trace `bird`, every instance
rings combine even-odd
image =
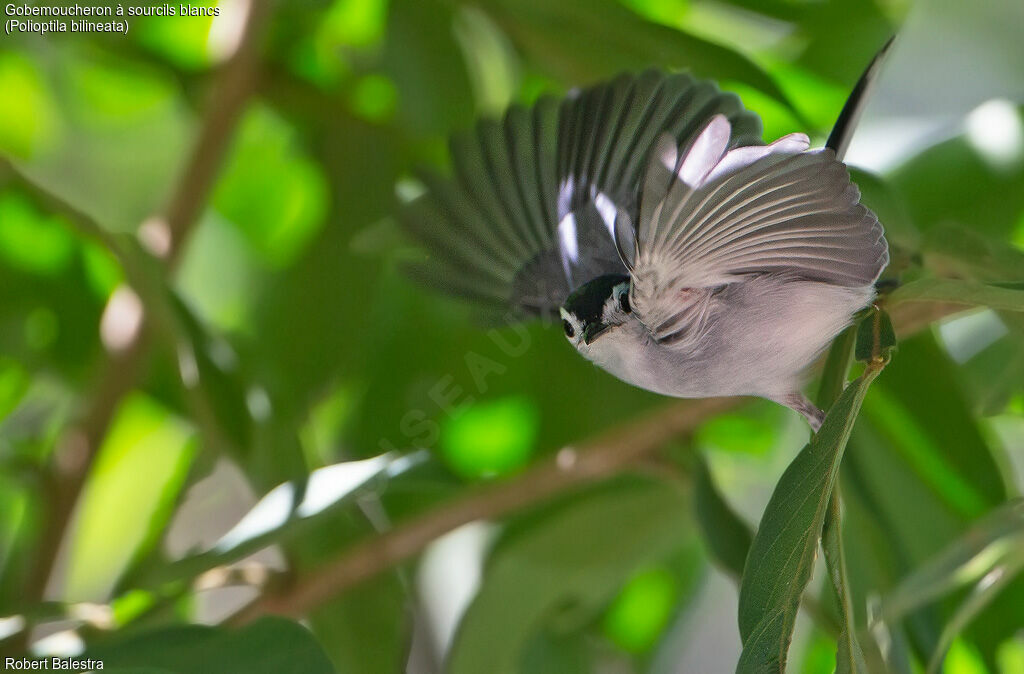
[[[875,284],[890,259],[883,227],[874,213],[863,204],[842,158],[891,39],[866,69],[843,108],[824,148],[811,149],[808,135],[795,132],[764,145],[759,117],[744,107],[738,96],[692,74],[651,69],[570,91],[565,97],[544,96],[531,106],[513,105],[501,119],[485,119],[451,139],[452,174],[421,171],[422,193],[400,208],[399,221],[420,247],[421,255],[405,267],[414,279],[439,290],[475,301],[480,308],[520,320],[542,317],[560,325],[569,344],[586,359],[626,383],[671,397],[759,396],[800,412],[816,433],[825,415],[801,391],[811,364],[875,297]]]

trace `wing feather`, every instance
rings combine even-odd
[[[888,262],[888,249],[881,224],[873,213],[858,202],[861,194],[832,150],[792,152],[806,145],[806,139],[787,138],[752,153],[742,148],[723,153],[709,169],[707,163],[721,151],[724,118],[714,118],[688,147],[678,149],[674,171],[666,171],[666,159],[673,155],[662,146],[651,157],[641,202],[630,302],[638,316],[659,340],[674,341],[679,334],[692,332],[693,310],[680,312],[680,305],[702,295],[754,274],[775,273],[847,287],[871,286]]]
[[[429,172],[422,177],[426,192],[401,209],[400,220],[424,249],[424,259],[411,263],[417,278],[442,290],[520,314],[555,311],[573,288],[600,274],[627,272],[617,252],[614,223],[620,215],[633,222],[638,221],[640,185],[651,150],[662,135],[688,145],[710,117],[722,113],[733,123],[730,147],[759,143],[760,120],[743,109],[735,95],[722,93],[715,85],[684,74],[669,75],[651,70],[582,89],[562,99],[542,97],[531,108],[512,106],[501,120],[482,121],[469,133],[457,134],[451,141],[453,172],[448,180]],[[632,236],[619,239],[632,246]]]

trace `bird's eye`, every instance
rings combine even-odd
[[[631,306],[629,300],[629,294],[627,290],[626,292],[622,292],[619,296],[619,306],[622,312],[628,314],[631,312]]]
[[[567,319],[563,319],[563,327],[565,333],[568,338],[573,338],[575,335],[575,331],[571,323]]]

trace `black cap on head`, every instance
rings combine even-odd
[[[611,295],[614,288],[620,284],[629,280],[629,276],[625,275],[610,274],[597,277],[577,289],[569,295],[564,305],[565,310],[578,318],[584,325],[600,323],[605,302]]]

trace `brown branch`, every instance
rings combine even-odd
[[[141,374],[149,349],[148,331],[145,321],[134,338],[122,349],[112,352],[99,366],[95,394],[78,420],[63,433],[54,452],[48,492],[52,497],[36,552],[36,563],[26,585],[26,601],[41,600],[87,476],[120,401],[133,388]],[[169,272],[180,256],[188,237],[203,209],[232,138],[234,128],[257,84],[260,40],[268,9],[267,0],[252,0],[238,48],[213,79],[207,110],[190,155],[163,214],[158,214],[148,222],[160,222],[169,236],[166,248],[156,253],[165,260]],[[37,188],[32,191],[46,203],[60,206],[63,202]],[[77,210],[69,209],[79,225],[84,217],[89,230],[103,231]]]
[[[482,519],[493,519],[542,502],[565,490],[610,477],[676,438],[695,429],[707,419],[737,406],[742,398],[721,398],[678,402],[635,420],[573,448],[567,448],[524,474],[504,482],[478,488],[475,492],[442,505],[385,534],[354,544],[331,562],[286,586],[267,588],[263,595],[228,619],[229,624],[244,624],[266,614],[278,614],[299,617],[343,591],[415,555],[436,538],[464,524]],[[965,306],[923,302],[902,304],[894,308],[892,318],[900,339],[912,336],[937,320],[965,310]]]
[[[478,520],[495,518],[541,502],[567,489],[581,486],[613,475],[643,456],[664,446],[673,439],[694,429],[704,420],[738,406],[740,398],[720,398],[675,403],[610,431],[577,447],[564,448],[547,460],[516,478],[479,488],[472,493],[445,504],[407,524],[382,535],[354,545],[335,560],[277,592],[268,592],[230,619],[232,624],[243,624],[269,612],[298,617],[340,592],[414,555],[436,538],[464,524]]]

